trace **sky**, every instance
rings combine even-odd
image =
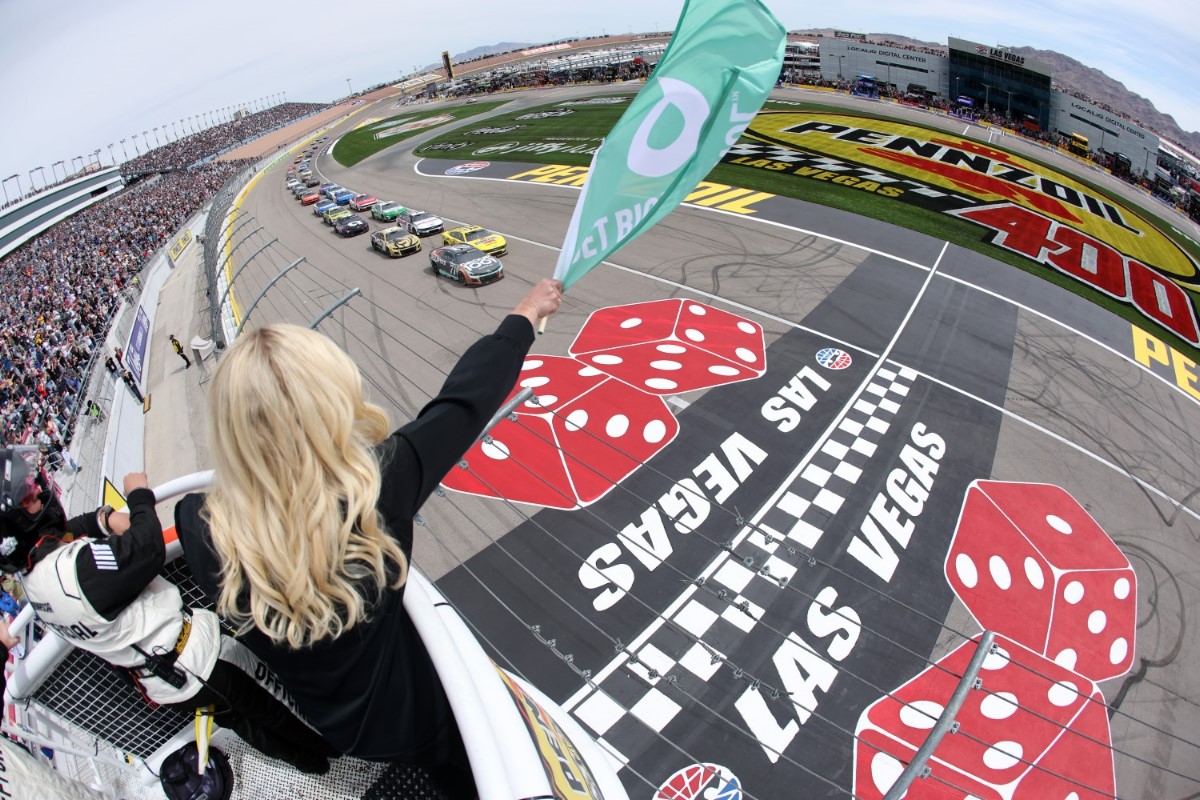
[[[99,151],[107,164],[111,142],[119,159],[121,137],[131,157],[145,142],[191,116],[278,96],[291,101],[326,102],[412,73],[415,67],[438,64],[443,49],[455,53],[503,42],[543,43],[566,37],[669,30],[683,8],[683,0],[606,0],[601,3],[564,3],[559,0],[506,0],[504,4],[466,0],[444,5],[337,4],[324,0],[174,0],[127,0],[36,2],[0,0],[0,103],[6,122],[0,125],[0,177],[16,174],[27,189],[30,171],[45,167],[34,179],[52,173],[52,163]],[[787,29],[824,28],[903,35],[944,44],[948,35],[988,44],[1057,50],[1111,76],[1173,116],[1184,130],[1200,131],[1200,104],[1194,100],[1200,64],[1200,3],[1159,0],[990,0],[922,0],[912,3],[877,0],[812,4],[790,0],[763,0]]]

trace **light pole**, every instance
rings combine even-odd
[[[72,173],[78,176],[80,168],[76,166],[76,160],[82,162],[82,156],[76,156],[71,159]]]
[[[63,173],[62,180],[66,180],[66,170],[65,163],[62,159],[58,161],[53,163],[52,166],[52,173],[56,181],[60,180],[59,179],[55,167],[59,166],[63,166]],[[112,146],[110,144],[110,149]]]
[[[842,67],[844,55],[839,54],[837,57],[839,62],[838,73],[838,80],[841,81],[843,80],[843,74]]]
[[[985,90],[985,115],[990,114],[990,106],[989,101],[990,91],[991,85],[983,83]]]
[[[20,194],[19,179],[18,175],[14,174],[4,179],[0,183],[0,187],[2,187],[4,193],[6,206],[9,201],[6,185],[8,181],[15,178],[18,179],[18,199],[20,199]]]
[[[125,146],[126,139],[122,138],[119,142],[122,146],[124,161],[128,160],[127,150]]]
[[[155,137],[156,143],[156,147],[162,145],[159,138],[158,133],[159,128],[154,126],[153,130]]]
[[[34,173],[41,168],[35,168],[28,171],[28,178],[31,188],[31,192],[36,191],[36,184],[32,177]],[[43,188],[45,188],[44,174],[43,176]]]
[[[135,147],[135,151],[136,155],[140,156],[140,149],[137,143],[136,139],[138,138],[138,134],[134,133],[136,134],[131,135],[131,138]]]
[[[1011,120],[1011,101],[1014,90],[1010,90],[1004,89],[1008,96],[1007,98],[1006,119]]]
[[[101,152],[99,148],[92,153],[93,160],[98,169],[101,166],[99,157]]]
[[[151,149],[149,145],[149,131],[143,131],[143,140],[147,147],[148,153],[150,149]]]
[[[175,140],[177,141],[179,137],[178,130],[174,121],[171,122],[172,128],[174,135]]]
[[[348,86],[348,95],[352,97],[353,93],[351,85],[351,79],[347,77],[346,81]]]

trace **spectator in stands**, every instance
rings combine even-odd
[[[4,443],[29,443],[45,430],[47,421],[52,421],[63,446],[69,448],[82,383],[80,376],[90,374],[90,365],[124,296],[124,289],[152,255],[232,176],[242,171],[251,161],[214,163],[137,182],[119,194],[63,221],[0,260],[0,422]],[[105,366],[117,375],[118,364],[105,360]]]
[[[386,414],[363,397],[362,377],[353,361],[326,337],[295,325],[269,325],[239,338],[219,365],[210,394],[210,436],[217,483],[207,496],[188,494],[176,508],[176,527],[192,573],[222,615],[243,629],[242,640],[273,669],[307,718],[341,752],[361,758],[423,764],[452,797],[475,797],[466,756],[445,692],[402,602],[417,510],[478,435],[513,387],[540,320],[558,310],[562,284],[543,278],[496,329],[467,350],[437,395],[414,420],[389,436]]]
[[[284,103],[225,123],[221,123],[155,148],[120,165],[122,175],[131,175],[180,169],[194,166],[213,156],[300,119],[328,108],[328,104]]]
[[[0,455],[13,477],[1,502],[11,513],[0,514],[0,570],[21,574],[24,591],[39,620],[76,646],[125,669],[147,701],[188,711],[211,705],[216,706],[215,718],[265,754],[288,761],[303,772],[323,774],[329,770],[329,748],[317,733],[291,714],[287,707],[230,659],[233,640],[224,643],[218,618],[211,610],[185,607],[179,588],[158,575],[165,563],[165,542],[145,473],[131,473],[123,479],[130,512],[115,514],[110,507],[58,524],[47,519],[31,528],[13,515],[28,510],[28,494],[37,489],[23,467],[30,463],[15,448],[6,448]],[[10,648],[17,643],[5,624],[0,626],[0,642]]]

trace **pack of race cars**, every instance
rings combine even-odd
[[[285,179],[287,188],[303,206],[311,206],[314,214],[339,235],[348,238],[369,232],[372,249],[393,258],[410,255],[422,249],[422,237],[440,234],[442,244],[429,252],[430,266],[436,275],[469,286],[480,286],[500,280],[505,276],[499,256],[507,255],[507,241],[504,236],[474,225],[464,225],[447,230],[443,220],[430,212],[406,207],[396,202],[357,192],[333,183],[321,183],[308,169],[308,160],[316,151],[319,140],[290,165]],[[382,223],[383,227],[372,232],[369,219]]]

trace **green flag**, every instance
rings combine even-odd
[[[610,132],[595,155],[582,192],[575,207],[554,274],[568,287],[598,263],[654,225],[682,201],[736,142],[764,102],[780,73],[787,32],[759,0],[687,0],[669,45],[651,77]]]

